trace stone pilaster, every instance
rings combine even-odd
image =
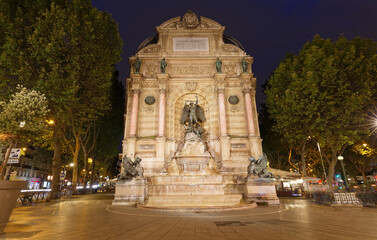
[[[225,102],[224,98],[225,86],[225,80],[226,74],[218,73],[216,73],[214,77],[217,84],[218,102],[219,111],[220,131],[220,136],[227,136],[227,125],[226,121]]]
[[[166,113],[165,109],[166,105],[166,98],[167,82],[169,78],[169,74],[157,74],[157,76],[159,83],[159,117],[158,132],[158,136],[160,137],[164,137],[165,135],[165,119]]]
[[[248,132],[249,138],[248,136],[250,147],[250,155],[256,157],[256,158],[263,155],[262,146],[261,144],[262,140],[259,136],[259,130],[257,117],[257,113],[255,99],[255,93],[256,79],[254,78],[252,73],[242,73],[240,76],[243,91],[244,95],[246,115],[246,119],[248,124]]]
[[[130,129],[129,133],[131,137],[135,137],[136,136],[138,117],[139,103],[140,87],[143,76],[142,74],[131,74],[132,83],[131,81],[132,99],[131,115],[130,124]]]
[[[255,118],[255,112],[253,111],[252,100],[252,94],[255,99],[255,82],[253,83],[252,73],[242,73],[240,76],[242,87],[243,92],[244,94],[244,98],[246,114],[246,119],[248,127],[248,135],[250,136],[254,136],[256,135],[255,126],[256,119]]]
[[[127,155],[129,158],[132,154],[133,159],[135,157],[136,145],[136,137],[127,137],[127,138],[123,140],[123,156]]]
[[[164,74],[160,73],[162,74],[157,74],[157,76],[159,83],[159,108],[158,131],[158,135],[156,139],[156,159],[154,164],[154,168],[157,170],[161,170],[161,172],[164,168],[165,163],[166,141],[165,135],[166,115],[166,101],[167,83],[169,78],[169,74]]]

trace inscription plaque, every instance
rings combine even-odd
[[[209,51],[209,47],[208,38],[206,37],[194,37],[192,38],[173,38],[173,51]]]

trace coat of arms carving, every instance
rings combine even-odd
[[[199,24],[199,19],[197,15],[191,10],[189,10],[183,17],[182,21],[183,23],[184,28],[194,28],[198,26]]]

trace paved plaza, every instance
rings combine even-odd
[[[74,197],[70,199],[36,204],[32,206],[18,207],[14,210],[4,234],[0,235],[0,239],[146,239],[150,240],[159,239],[210,239],[214,240],[227,239],[321,239],[377,239],[377,209],[361,207],[333,207],[317,205],[308,200],[302,199],[281,199],[281,206],[260,206],[254,209],[219,212],[205,212],[201,211],[189,212],[165,212],[141,209],[128,206],[111,206],[113,194],[97,194]]]

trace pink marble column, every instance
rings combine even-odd
[[[224,89],[218,89],[218,99],[219,107],[220,125],[220,136],[227,136],[226,118],[225,108],[224,95]]]
[[[158,136],[164,136],[165,132],[165,91],[164,89],[160,89],[159,104],[159,119],[158,132]]]
[[[246,109],[246,113],[248,125],[248,129],[249,135],[255,135],[255,130],[253,114],[252,107],[252,103],[251,99],[250,90],[244,90],[245,103]]]
[[[132,105],[131,111],[130,128],[130,136],[134,136],[136,135],[138,116],[138,108],[139,96],[140,90],[136,89],[138,90],[133,90]]]

